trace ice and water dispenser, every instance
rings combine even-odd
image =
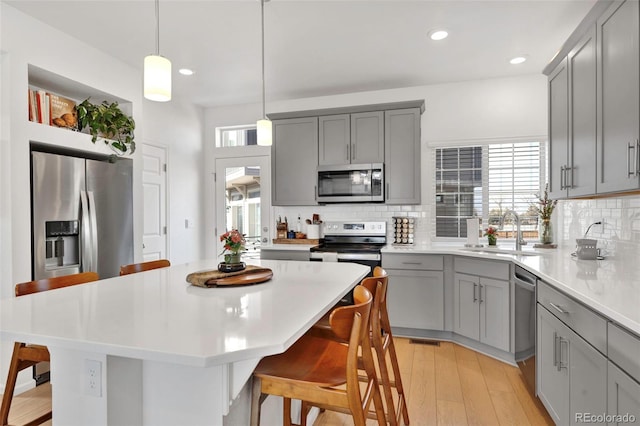
[[[80,258],[79,224],[78,220],[72,220],[68,221],[49,221],[45,222],[45,270],[57,269],[61,267],[79,265]]]

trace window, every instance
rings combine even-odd
[[[521,229],[525,238],[537,238],[537,216],[530,206],[543,186],[544,145],[538,142],[519,142],[517,143],[500,143],[466,147],[439,148],[435,149],[435,185],[436,221],[435,237],[466,238],[466,219],[475,216],[480,217],[484,228],[489,225],[498,226],[504,213],[508,210],[514,210],[521,218]],[[501,237],[513,238],[515,230],[514,220],[510,215],[499,233]]]
[[[216,147],[231,147],[240,146],[257,145],[257,136],[256,125],[250,126],[241,126],[221,127],[216,129]]]

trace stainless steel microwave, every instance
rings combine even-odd
[[[323,166],[319,166],[317,170],[317,201],[320,203],[341,203],[364,202],[384,202],[384,167],[382,163],[374,163],[372,164],[354,164]]]

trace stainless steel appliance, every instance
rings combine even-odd
[[[381,250],[386,244],[386,222],[344,221],[346,222],[324,222],[323,227],[324,237],[319,245],[310,249],[310,261],[325,261],[348,262],[362,264],[370,267],[370,277],[374,267],[381,265]],[[350,293],[341,301],[345,303],[352,303],[352,294]]]
[[[85,271],[96,271],[102,279],[117,276],[121,265],[133,263],[133,226],[132,159],[120,159],[112,163],[106,159],[90,159],[31,150],[32,261],[32,276],[34,280],[77,273]],[[38,385],[49,380],[49,363],[43,362],[33,366],[33,377]]]
[[[113,163],[106,160],[90,159],[37,151],[33,150],[32,155],[32,270],[33,280],[76,273],[84,271],[96,271],[102,279],[117,276],[121,265],[133,263],[133,226],[132,159],[119,159]]]
[[[341,202],[345,203],[358,202],[384,202],[384,167],[382,163],[374,163],[372,164],[358,164],[319,166],[317,170],[317,201],[320,203],[336,203]]]
[[[535,376],[536,325],[536,289],[537,277],[526,270],[516,265],[514,272],[515,296],[515,359],[533,395],[535,395],[536,390],[535,385]]]

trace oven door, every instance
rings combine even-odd
[[[325,203],[348,202],[380,202],[384,201],[384,196],[383,192],[384,184],[384,173],[382,163],[376,164],[329,166],[322,166],[318,167],[318,189],[317,198],[318,202]]]

